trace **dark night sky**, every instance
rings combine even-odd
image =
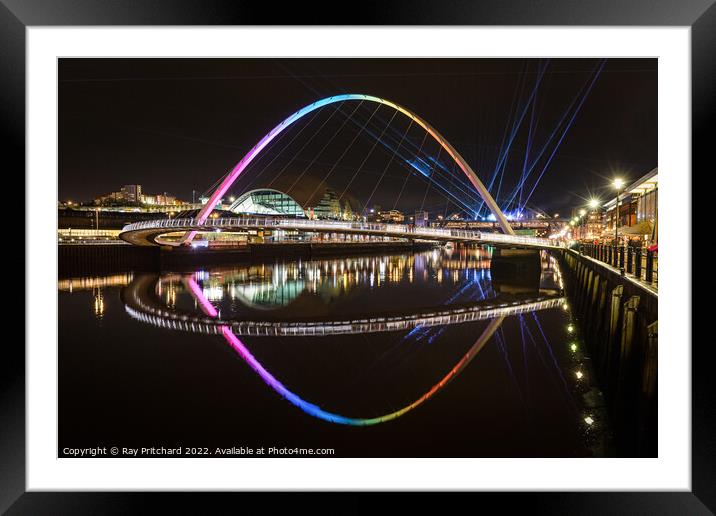
[[[141,183],[146,193],[166,192],[191,201],[192,189],[203,192],[235,165],[252,146],[278,122],[301,107],[323,97],[341,93],[364,93],[387,98],[413,111],[433,125],[464,156],[485,183],[491,178],[507,126],[513,122],[516,95],[523,106],[537,76],[539,60],[505,59],[61,59],[59,70],[59,199],[88,200],[129,183]],[[532,204],[551,212],[578,205],[591,194],[605,199],[613,194],[605,185],[617,175],[632,181],[657,166],[657,59],[609,59],[531,198]],[[314,157],[319,156],[292,192],[302,203],[350,142],[358,126],[348,124],[322,155],[317,153],[342,120],[337,114],[314,141],[307,139],[327,117],[321,113],[294,142],[270,164],[272,157],[303,127],[299,124],[247,173],[246,180],[230,191],[233,195],[248,187],[266,186],[273,176],[279,178],[272,186],[287,190]],[[598,65],[597,59],[552,59],[536,95],[531,158],[535,157],[562,115]],[[513,141],[505,169],[503,189],[509,191],[521,175],[532,112],[528,111]],[[378,146],[349,190],[355,198],[364,203],[391,155]],[[340,193],[374,142],[362,136],[326,181]],[[427,199],[426,206],[445,205],[445,199],[415,178],[410,180],[397,208],[409,210]],[[408,170],[394,164],[371,201],[391,208]],[[373,119],[379,132],[393,114],[383,107]],[[399,114],[389,126],[402,134],[409,122]],[[362,105],[357,114],[368,118],[374,107]],[[408,137],[419,145],[421,136],[411,130]],[[541,162],[553,151],[550,145]],[[268,164],[261,176],[253,177]],[[356,106],[344,105],[346,112]]]

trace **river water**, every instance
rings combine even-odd
[[[103,447],[173,449],[212,456],[254,454],[277,456],[327,453],[340,457],[573,457],[609,455],[609,427],[576,321],[562,292],[563,285],[558,263],[546,253],[540,254],[538,274],[528,279],[516,274],[497,278],[490,248],[461,247],[408,254],[371,255],[309,260],[277,260],[153,274],[129,273],[59,280],[59,456],[68,456],[71,448]]]

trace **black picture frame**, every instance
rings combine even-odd
[[[372,25],[414,25],[687,26],[691,27],[692,75],[692,171],[714,169],[708,159],[714,143],[709,130],[716,103],[716,5],[713,0],[542,0],[445,0],[365,1],[350,12],[337,4],[251,2],[240,0],[25,0],[0,0],[0,127],[6,175],[21,178],[25,167],[25,28],[33,26],[140,25],[277,25],[289,24]],[[242,496],[242,503],[259,501],[256,494],[193,495],[182,493],[131,493],[25,492],[25,360],[24,341],[7,333],[3,344],[2,373],[0,377],[0,510],[9,514],[128,514],[154,512],[158,503],[164,513],[216,513],[210,509],[213,504],[231,502],[230,497]],[[692,492],[478,494],[481,499],[510,512],[517,507],[539,514],[711,514],[716,511],[716,432],[714,421],[716,395],[712,387],[711,343],[707,340],[692,347]],[[351,494],[345,503],[345,512],[370,510],[377,501],[369,494]],[[290,502],[295,509],[304,504],[316,508],[316,495],[304,494]],[[703,307],[692,316],[693,321],[706,319]],[[285,502],[285,495],[272,497],[271,505]],[[15,258],[24,258],[23,250],[15,249]],[[426,509],[422,496],[412,498]],[[667,343],[687,346],[689,342]]]

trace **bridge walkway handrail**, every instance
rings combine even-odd
[[[457,229],[418,227],[399,224],[347,221],[334,221],[303,219],[286,219],[267,217],[234,217],[220,218],[208,218],[204,223],[198,223],[196,218],[157,219],[129,224],[124,227],[122,232],[130,232],[151,229],[186,229],[217,228],[217,229],[249,227],[267,227],[309,229],[328,231],[333,230],[341,231],[370,232],[381,233],[387,236],[409,235],[415,237],[435,237],[477,241],[488,243],[496,243],[519,244],[543,247],[561,247],[556,240],[537,237],[512,235]]]

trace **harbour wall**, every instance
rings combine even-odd
[[[657,456],[658,442],[657,417],[658,311],[658,294],[640,282],[621,275],[619,271],[570,249],[556,251],[562,266],[567,294],[593,361],[593,368],[605,397],[617,453],[623,456],[627,453],[638,456]]]
[[[129,271],[149,272],[226,264],[256,260],[301,258],[306,259],[334,256],[360,254],[413,252],[432,249],[434,244],[425,242],[398,241],[392,242],[322,243],[249,244],[235,249],[222,248],[218,249],[145,247],[117,244],[58,245],[58,274],[60,278],[82,275]]]

